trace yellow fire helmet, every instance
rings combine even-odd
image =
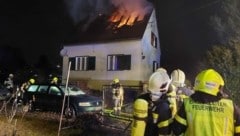
[[[178,69],[174,70],[173,70],[171,74],[172,84],[177,87],[184,87],[185,85],[185,74],[182,70]]]
[[[224,81],[222,77],[219,73],[212,69],[209,69],[205,70],[199,73],[196,77],[194,86],[194,90],[197,91],[203,92],[208,94],[216,96],[219,91],[219,87],[222,86],[224,86]]]
[[[54,76],[53,81],[58,81],[58,79],[59,78],[55,77]]]
[[[113,84],[114,82],[115,84],[120,82],[118,78],[116,78],[113,80]]]
[[[36,83],[34,82],[36,81],[32,78],[28,81],[32,84]]]

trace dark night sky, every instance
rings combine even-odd
[[[210,16],[217,15],[219,10],[220,10],[221,4],[219,0],[212,1],[208,0],[196,1],[191,1],[187,0],[183,1],[167,1],[161,2],[156,0],[157,5],[157,9],[159,21],[159,27],[160,39],[162,51],[162,66],[168,69],[168,71],[178,68],[182,69],[186,73],[187,77],[194,78],[199,69],[199,63],[204,56],[207,49],[211,48],[211,46],[218,43],[218,38],[215,37],[214,30],[210,23]]]
[[[0,4],[0,19],[1,23],[0,28],[0,46],[10,46],[18,48],[23,51],[25,58],[31,63],[37,61],[40,55],[45,55],[49,57],[51,61],[59,61],[60,56],[59,52],[66,34],[71,30],[71,24],[70,20],[63,9],[64,4],[56,0],[50,0],[52,1],[44,0],[37,0],[33,1],[29,0],[24,1],[12,0],[14,1],[3,0]]]

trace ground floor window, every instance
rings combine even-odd
[[[107,70],[110,71],[125,70],[130,70],[131,68],[131,55],[128,55],[119,54],[115,55],[108,55],[107,58]]]
[[[94,56],[78,56],[76,57],[70,57],[69,60],[71,63],[71,70],[83,71],[94,70],[95,70],[96,61],[96,57]]]

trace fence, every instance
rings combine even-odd
[[[124,92],[124,99],[123,103],[122,112],[128,113],[132,113],[132,105],[134,101],[137,97],[142,91],[142,86],[124,86],[123,84]],[[104,110],[114,109],[113,108],[113,106],[114,102],[112,98],[113,96],[112,89],[111,85],[103,85],[102,90],[102,97],[104,102],[103,107],[104,105]]]

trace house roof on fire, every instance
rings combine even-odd
[[[131,39],[141,39],[145,30],[151,14],[151,12],[149,13],[144,15],[144,16],[140,21],[137,16],[134,19],[133,24],[129,25],[122,25],[120,28],[119,25],[122,21],[112,22],[109,20],[110,16],[104,15],[99,15],[96,17],[91,21],[91,19],[86,20],[79,23],[78,26],[76,41],[73,43],[92,43],[107,42],[124,40]],[[130,18],[126,19],[129,20]],[[122,19],[123,18],[119,19],[122,20]]]

